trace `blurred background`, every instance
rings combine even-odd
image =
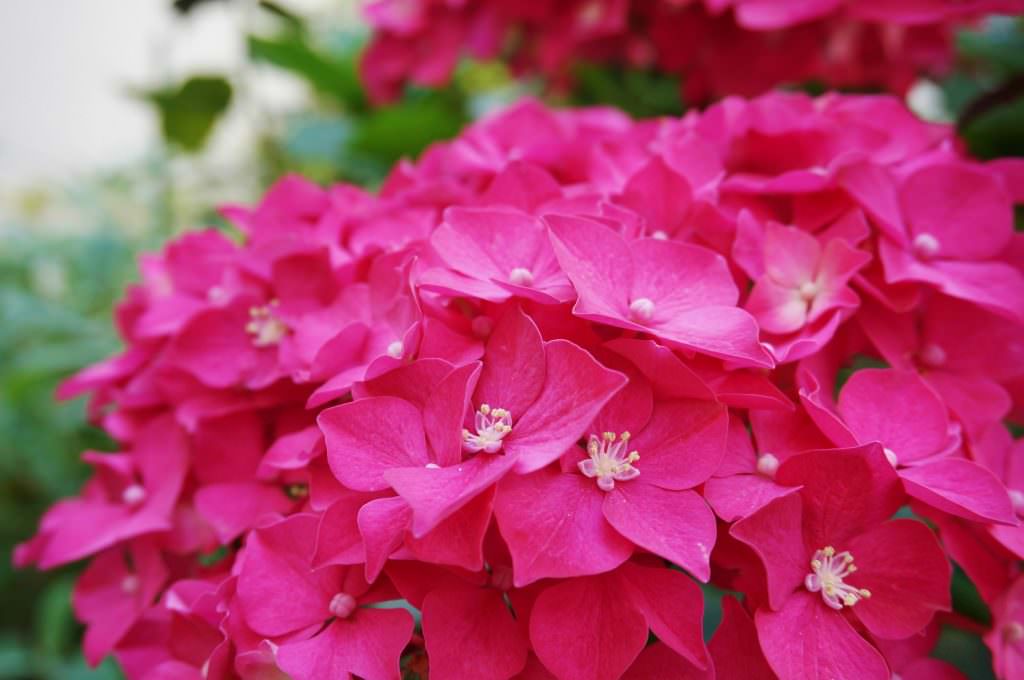
[[[86,423],[82,401],[54,404],[52,393],[60,378],[118,349],[109,314],[122,289],[135,276],[135,253],[155,248],[175,232],[194,226],[218,225],[217,203],[254,201],[275,176],[295,170],[319,182],[348,181],[373,187],[397,158],[416,155],[433,140],[454,136],[468,120],[524,93],[542,93],[542,83],[512,81],[500,63],[462,64],[451,85],[441,90],[408,89],[396,104],[371,109],[357,78],[357,60],[367,37],[356,0],[4,0],[0,5],[0,361],[0,592],[0,680],[118,678],[113,664],[87,669],[78,651],[81,632],[68,606],[75,568],[46,573],[11,569],[11,546],[31,535],[42,511],[56,499],[76,492],[88,470],[78,460],[83,448],[111,449],[113,444]],[[998,19],[958,37],[959,67],[943,82],[920,82],[907,96],[912,108],[928,119],[957,122],[969,147],[979,156],[1024,155],[1024,32],[1021,19]],[[640,116],[682,112],[678,82],[668,77],[581,64],[573,89],[558,96],[566,103],[612,103]],[[948,632],[942,652],[976,678],[988,677],[971,662],[986,654],[976,639]],[[969,582],[960,577],[953,586],[959,611],[983,623],[988,615]]]

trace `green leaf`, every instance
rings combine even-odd
[[[219,76],[193,76],[179,86],[145,93],[144,98],[152,103],[159,113],[163,136],[169,143],[189,152],[195,152],[202,148],[217,122],[229,107],[232,97],[232,89],[227,80]]]
[[[1024,119],[1024,96],[1021,96],[1007,104],[987,112],[972,121],[962,133],[972,154],[983,159],[1011,156],[1024,156],[1024,127],[1021,123]]]
[[[350,146],[350,151],[375,157],[383,163],[390,164],[401,158],[416,156],[430,144],[438,140],[451,138],[458,133],[467,120],[461,101],[454,97],[438,93],[421,94],[413,93],[400,103],[379,109],[356,123]]]
[[[332,98],[351,111],[366,110],[366,99],[359,80],[354,52],[342,59],[316,49],[308,43],[305,34],[295,31],[290,31],[273,38],[268,38],[251,35],[247,38],[249,54],[254,61],[267,63],[290,72],[306,80],[317,93]]]

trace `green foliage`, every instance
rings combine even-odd
[[[202,148],[217,122],[228,109],[232,98],[232,87],[225,78],[218,76],[192,76],[178,86],[147,92],[143,96],[153,104],[159,113],[162,132],[167,141],[185,151],[194,152]]]

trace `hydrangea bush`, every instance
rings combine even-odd
[[[212,230],[190,233],[140,261],[141,277],[116,312],[125,351],[68,379],[60,396],[91,393],[90,414],[122,445],[120,453],[85,453],[96,473],[79,496],[54,506],[16,553],[17,564],[50,568],[90,558],[73,596],[91,662],[113,653],[131,680],[397,678],[465,679],[825,678],[858,680],[959,677],[955,669],[928,656],[942,623],[959,623],[950,601],[952,561],[962,567],[995,615],[986,637],[1001,679],[1024,675],[1024,528],[1024,451],[1003,422],[1024,417],[1024,238],[1013,231],[1014,202],[1024,202],[1024,161],[973,162],[962,153],[950,128],[921,122],[891,97],[775,94],[752,100],[728,99],[698,115],[637,122],[610,108],[555,111],[528,100],[485,119],[412,163],[399,163],[375,195],[346,184],[323,189],[294,175],[278,181],[256,207],[225,206],[239,238]],[[709,643],[702,637],[703,597],[699,581],[726,589],[723,620]]]
[[[520,72],[542,73],[558,83],[568,77],[574,63],[582,59],[685,75],[684,94],[689,101],[701,102],[712,96],[760,94],[780,84],[813,81],[835,88],[883,87],[901,93],[922,73],[944,74],[952,64],[954,30],[996,11],[1011,14],[1024,12],[1024,0],[671,0],[573,0],[514,2],[503,0],[373,0],[366,14],[376,30],[362,70],[373,96],[382,101],[394,98],[405,81],[431,86],[446,82],[464,52],[483,59],[503,55]]]

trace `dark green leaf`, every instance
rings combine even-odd
[[[170,88],[146,93],[144,97],[155,106],[159,114],[164,138],[173,145],[191,153],[202,148],[216,123],[229,107],[232,97],[232,88],[225,78],[217,76],[194,76],[176,88]]]

